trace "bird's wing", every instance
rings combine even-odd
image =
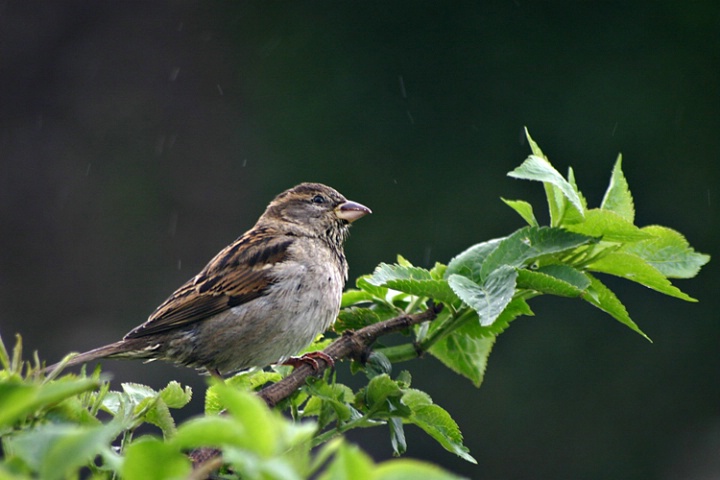
[[[289,246],[295,241],[293,237],[282,235],[276,235],[264,229],[255,229],[248,232],[217,254],[200,273],[179,288],[151,314],[148,320],[128,333],[125,338],[136,338],[184,327],[266,294],[274,279],[271,274],[273,265],[287,258]]]

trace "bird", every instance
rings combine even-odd
[[[159,360],[193,368],[219,378],[245,370],[285,363],[295,365],[293,356],[306,347],[335,321],[339,312],[342,293],[348,277],[348,266],[343,247],[353,222],[372,212],[368,207],[347,199],[335,189],[319,183],[302,183],[279,194],[271,201],[254,226],[214,256],[201,271],[181,286],[156,308],[146,321],[129,332],[119,341],[77,355],[45,369],[51,371],[58,366],[69,367],[104,358],[123,359]]]

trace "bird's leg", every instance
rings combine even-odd
[[[309,364],[314,371],[319,370],[319,365],[317,359],[321,359],[331,368],[335,366],[333,358],[321,351],[307,353],[299,357],[291,357],[282,363],[282,365],[287,365],[296,368],[303,364]]]

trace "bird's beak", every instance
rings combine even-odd
[[[368,214],[372,213],[370,209],[363,205],[352,201],[347,201],[335,207],[335,213],[337,217],[350,223]]]

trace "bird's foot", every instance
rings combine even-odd
[[[333,358],[321,351],[307,353],[299,357],[291,357],[282,363],[282,365],[293,366],[291,367],[296,368],[304,364],[309,365],[315,371],[319,370],[320,366],[317,359],[323,360],[326,364],[328,366],[332,368],[335,364]]]

